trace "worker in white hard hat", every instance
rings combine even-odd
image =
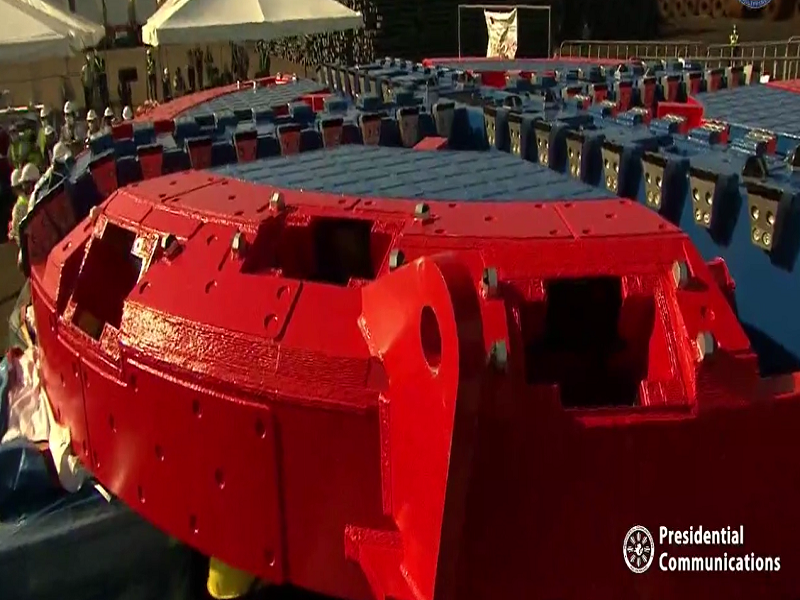
[[[133,112],[130,106],[126,106],[123,108],[122,115],[122,119],[125,121],[129,121],[133,120],[134,116]]]
[[[28,203],[28,211],[30,212],[36,203],[41,199],[42,195],[53,187],[60,176],[56,174],[56,169],[57,163],[62,163],[70,159],[72,155],[70,147],[62,142],[57,142],[53,148],[51,162],[49,167],[38,180],[33,190]]]
[[[20,184],[21,182],[21,168],[14,168],[11,173],[10,178],[11,194],[14,200],[14,204],[12,204],[12,217],[14,208],[21,192]],[[13,219],[8,220],[8,229],[7,233],[9,239],[14,239],[13,223]]]
[[[90,109],[87,114],[86,119],[87,130],[85,138],[85,144],[87,147],[91,139],[97,135],[100,131],[100,123],[98,117],[96,113],[93,109]]]
[[[104,110],[103,119],[103,128],[105,132],[110,133],[113,125],[116,119],[113,109],[109,106]]]
[[[44,132],[40,135],[43,139],[43,147],[40,148],[40,151],[45,158],[47,164],[50,164],[52,160],[52,151],[58,140],[57,139],[55,130],[51,125],[47,125],[40,131]]]
[[[36,184],[40,177],[39,169],[32,163],[28,163],[21,169],[19,186],[20,191],[13,209],[9,237],[19,244],[19,230],[20,224],[28,212],[30,196]]]
[[[74,143],[76,139],[75,122],[75,107],[71,101],[67,101],[64,105],[63,111],[64,119],[64,123],[61,129],[60,136],[60,141],[70,144]]]

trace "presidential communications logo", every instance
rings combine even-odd
[[[754,10],[762,8],[769,4],[773,0],[739,0],[741,4],[750,9]]]
[[[694,546],[721,546],[744,547],[744,527],[727,527],[719,529],[707,529],[702,526],[691,527],[687,530],[673,530],[663,526],[659,527],[658,533],[660,552],[657,552],[653,537],[648,529],[638,524],[628,530],[623,542],[623,555],[626,566],[634,573],[640,574],[646,572],[655,562],[659,570],[666,572],[776,572],[781,570],[781,558],[773,556],[760,556],[753,553],[723,551],[710,556],[706,550],[694,556],[681,547]]]

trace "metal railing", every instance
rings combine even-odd
[[[732,45],[728,44],[706,44],[695,41],[661,41],[657,42],[637,41],[613,41],[569,40],[562,43],[558,55],[564,57],[578,57],[590,59],[613,59],[626,60],[632,58],[653,59],[680,58],[703,65],[707,69],[752,64],[760,68],[762,73],[768,73],[772,79],[783,80],[800,78],[800,36],[794,36],[785,41],[765,42],[750,42]]]

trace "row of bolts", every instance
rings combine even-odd
[[[499,279],[496,267],[484,268],[480,282],[481,292],[484,298],[491,298],[497,295]],[[698,359],[702,360],[714,353],[718,343],[710,331],[703,331],[698,334],[696,341]],[[508,349],[505,340],[500,340],[493,343],[489,355],[489,363],[504,370],[508,363]],[[691,279],[687,263],[679,261],[673,264],[672,274],[675,285],[680,289],[686,289]],[[160,246],[166,257],[174,256],[179,249],[178,240],[174,234],[167,234],[161,238]],[[232,237],[231,250],[237,257],[243,257],[247,244],[245,237],[240,231]],[[275,192],[270,196],[269,210],[274,213],[282,212],[286,207],[285,201],[280,192]],[[404,264],[405,258],[402,250],[394,249],[389,254],[389,271],[395,270]],[[429,204],[419,202],[415,207],[414,215],[416,220],[428,220],[431,214]],[[93,207],[90,212],[90,218],[94,223],[99,216],[99,207]]]

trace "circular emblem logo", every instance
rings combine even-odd
[[[652,563],[655,551],[653,538],[649,531],[645,527],[637,525],[631,528],[626,534],[623,545],[623,554],[625,562],[629,569],[635,573],[643,573],[648,570]]]
[[[769,4],[773,0],[739,0],[741,4],[748,8],[753,9],[753,10],[762,8]]]

